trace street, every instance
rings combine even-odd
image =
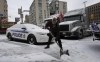
[[[59,52],[59,48],[56,43],[52,43],[49,49],[45,49],[43,48],[47,45],[45,44],[32,45],[25,43],[24,43],[20,41],[8,41],[5,35],[0,35],[0,62],[98,62],[100,61],[99,57],[100,59],[100,44],[99,40],[97,40],[93,41],[93,37],[87,37],[82,39],[76,40],[78,39],[64,39],[60,40],[62,41],[62,46],[63,44],[64,51],[68,49],[69,51],[70,56],[65,55],[65,54],[60,57]]]
[[[0,0],[0,62],[100,62],[100,0],[79,0],[75,1],[71,0]]]

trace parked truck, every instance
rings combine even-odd
[[[6,29],[15,24],[14,22],[8,22],[8,20],[4,17],[0,17],[0,35],[2,33],[6,33]]]
[[[60,25],[60,36],[63,37],[68,37],[77,36],[78,38],[82,38],[87,35],[90,35],[91,33],[91,31],[89,31],[89,23],[86,16],[85,11],[85,9],[83,8],[81,9],[74,10],[67,12],[64,16],[64,22],[62,22],[58,25]]]

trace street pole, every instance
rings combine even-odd
[[[21,23],[23,23],[23,16],[22,7],[18,9],[18,14],[19,14],[21,19]]]
[[[29,10],[22,10],[22,5],[21,8],[18,9],[18,14],[19,14],[21,19],[21,23],[24,23],[23,19],[24,15],[23,17],[23,12],[29,12]]]
[[[20,14],[21,19],[21,23],[23,23],[23,14]]]
[[[21,23],[23,23],[23,17],[22,6],[21,8],[21,14],[20,15],[21,19]]]
[[[86,13],[86,5],[87,1],[85,1],[83,2],[85,10],[85,15]]]
[[[86,5],[87,1],[82,2],[84,3],[84,7],[86,8]]]
[[[85,12],[84,15],[86,19],[84,20],[87,20],[87,25],[85,26],[89,27],[89,21],[87,16],[87,12],[86,5],[87,1],[85,1],[83,2],[85,10],[84,8],[85,11],[83,12]]]

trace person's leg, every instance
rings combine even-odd
[[[62,45],[62,43],[60,39],[58,39],[58,43],[61,49],[63,50]]]
[[[47,45],[45,48],[46,49],[50,47],[50,42],[51,44],[52,38],[53,38],[51,34],[48,34],[49,37]]]
[[[62,45],[62,43],[59,37],[56,37],[55,42],[56,40],[56,42],[60,48],[61,49],[63,50]]]
[[[60,56],[63,55],[63,50],[61,40],[58,38],[55,39],[55,40],[58,45],[60,49]]]

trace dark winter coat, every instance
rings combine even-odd
[[[52,21],[48,21],[45,26],[45,28],[47,28],[53,35],[55,37],[59,36],[59,23],[53,24]]]

